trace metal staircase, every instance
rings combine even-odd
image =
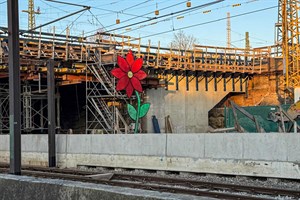
[[[119,110],[114,105],[110,107],[108,105],[108,101],[117,102],[115,101],[126,103],[126,96],[121,93],[115,89],[115,83],[114,79],[108,72],[105,67],[101,62],[101,54],[95,53],[91,57],[92,63],[87,65],[87,73],[93,74],[94,80],[92,81],[87,81],[86,84],[87,109],[86,110],[87,114],[86,121],[86,129],[87,133],[103,133],[107,134],[128,132],[128,126],[125,120],[121,115]]]

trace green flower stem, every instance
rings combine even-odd
[[[135,125],[135,129],[134,133],[138,133],[138,129],[139,125],[138,127],[139,123],[139,119],[140,107],[141,102],[139,94],[136,90],[135,93],[136,94],[138,103],[137,108],[137,112]]]

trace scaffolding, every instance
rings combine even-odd
[[[48,106],[47,99],[47,93],[46,86],[37,90],[38,86],[34,84],[28,84],[24,83],[26,84],[22,84],[21,103],[22,107],[21,112],[21,130],[25,133],[29,133],[34,131],[43,132],[47,129],[48,120],[47,115]],[[8,84],[0,84],[0,134],[8,133],[9,129],[9,103]],[[61,127],[60,126],[59,109],[57,109],[57,128]],[[56,107],[59,108],[60,104],[60,99],[58,95],[56,95]]]
[[[101,52],[95,51],[93,55],[90,55],[93,61],[92,63],[86,63],[86,77],[92,75],[93,78],[92,81],[86,81],[86,133],[89,134],[101,133],[105,134],[120,133],[128,133],[128,125],[126,121],[123,117],[122,113],[119,108],[121,108],[125,105],[127,101],[126,96],[115,89],[115,80],[108,72],[106,68],[107,65],[102,64]],[[115,65],[115,63],[110,63],[110,65]],[[118,109],[117,105],[121,105]]]

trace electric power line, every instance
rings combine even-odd
[[[146,16],[146,15],[153,14],[153,11],[150,12],[146,13],[145,13],[141,15],[136,16],[136,17],[131,18],[121,22],[119,23],[123,23],[122,24],[135,19]],[[161,9],[160,10],[160,11],[165,10],[170,8],[181,4],[187,2],[187,0],[184,0],[184,1],[168,6]],[[117,24],[112,24],[110,25],[109,25],[103,28],[108,28],[116,25]],[[88,32],[86,33],[88,34],[96,31],[98,30],[93,30]],[[151,19],[149,16],[148,19]]]
[[[129,10],[130,9],[138,6],[146,3],[152,0],[146,0],[146,1],[133,5],[121,10],[120,12],[122,12],[126,10]]]
[[[151,26],[161,22],[165,22],[168,21],[173,20],[174,17],[185,16],[186,13],[188,13],[190,17],[191,16],[196,14],[200,14],[198,13],[194,13],[192,14],[190,13],[195,11],[199,9],[197,9],[192,11],[188,11],[179,15],[173,16],[169,18],[158,21],[154,23],[151,23],[146,25],[142,25],[136,28],[125,31],[119,34],[126,34],[126,33],[134,31],[139,29],[144,28],[148,26]],[[231,4],[229,5],[228,5],[220,7],[213,9],[210,10],[218,10],[224,8],[230,7],[233,5]],[[245,4],[251,3],[257,1],[259,0],[252,0],[248,1],[250,0],[247,1],[239,4],[242,4],[240,5]],[[200,9],[202,8],[198,8]],[[174,29],[174,26],[173,27]]]
[[[251,36],[248,36],[253,39],[262,41],[263,42],[267,42],[265,43],[270,42],[272,41],[269,41],[255,37]],[[231,30],[232,32],[237,34],[241,36],[243,36],[245,35],[234,30]]]
[[[177,29],[165,31],[157,33],[144,36],[140,37],[139,39],[143,38],[147,38],[163,34],[180,30],[182,30],[195,27],[204,25],[208,24],[225,20],[227,20],[227,17],[223,17],[218,19],[205,22],[192,25],[183,27]],[[229,18],[236,18],[242,16],[248,15],[251,14],[268,10],[276,8],[278,8],[278,5],[274,6],[273,6],[265,8],[252,11],[235,15],[234,15]]]
[[[183,10],[177,11],[173,13],[166,14],[161,16],[155,17],[145,20],[128,25],[116,28],[107,31],[105,32],[109,32],[121,29],[132,26],[140,24],[151,21],[157,19],[163,18],[169,16],[174,15],[188,11],[194,10],[198,8],[201,8],[209,6],[223,1],[225,0],[218,0],[208,3],[200,5],[195,7],[189,8]],[[97,35],[97,34],[98,33],[94,34],[88,36],[86,37],[91,37]]]
[[[48,6],[56,9],[64,12],[70,12],[65,10],[64,10],[58,7],[57,7],[45,2],[45,0],[40,1]]]
[[[65,31],[66,31],[69,26],[70,30],[74,24],[86,11],[83,12],[74,20],[69,24],[71,25],[66,26],[68,27],[64,29],[60,34],[61,34]]]
[[[102,27],[103,29],[104,27],[104,26],[96,16],[89,10],[89,11],[96,20]]]

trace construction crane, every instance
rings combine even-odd
[[[280,46],[282,54],[284,71],[285,79],[285,89],[290,90],[297,87],[300,87],[300,29],[299,24],[300,26],[299,18],[300,2],[297,0],[279,0],[278,4],[279,6],[277,37],[277,41]]]
[[[22,12],[24,12],[28,13],[28,30],[31,30],[35,28],[35,14],[40,14],[40,8],[38,8],[36,12],[34,9],[34,0],[28,0],[28,10],[22,10]]]

